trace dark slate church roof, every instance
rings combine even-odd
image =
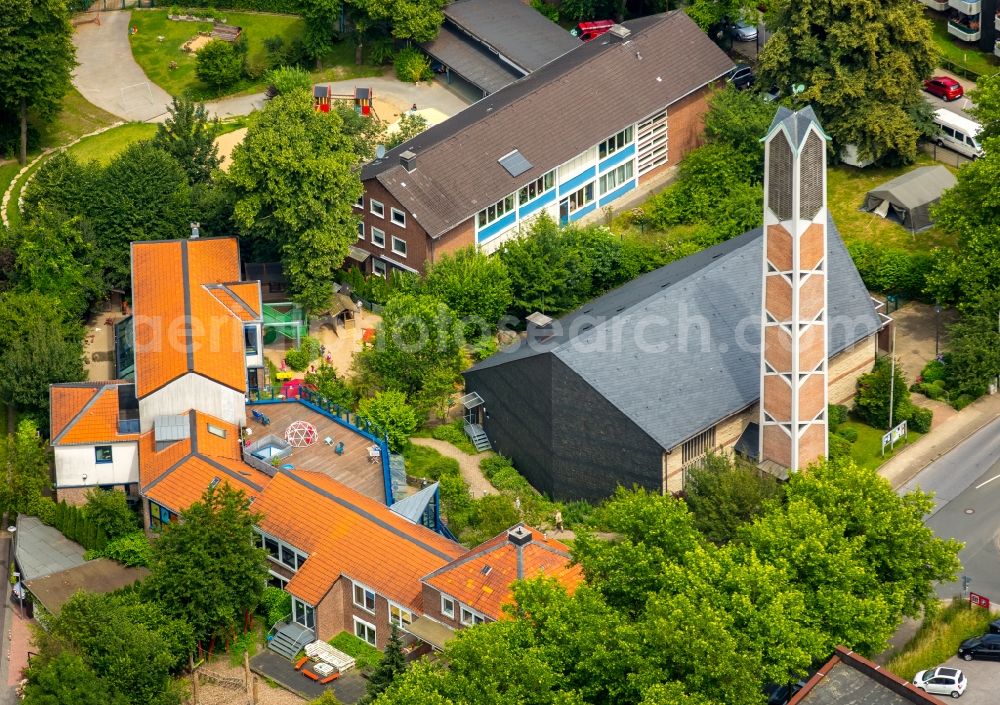
[[[762,229],[757,229],[646,274],[586,304],[553,324],[552,338],[529,345],[521,340],[468,370],[474,376],[487,373],[489,368],[537,355],[553,354],[664,448],[672,448],[719,421],[755,403],[759,399],[762,256]],[[829,352],[832,356],[877,331],[881,323],[867,291],[831,219],[828,230],[829,279],[828,288]]]

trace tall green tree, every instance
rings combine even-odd
[[[751,521],[764,511],[766,503],[781,496],[782,490],[774,476],[763,472],[756,466],[736,458],[732,459],[723,456],[711,455],[706,459],[705,463],[689,471],[684,498],[693,516],[694,525],[710,540],[717,544],[727,544],[735,535],[738,528]]]
[[[761,182],[763,178],[764,146],[761,141],[775,115],[775,106],[760,99],[758,95],[750,91],[741,91],[729,85],[722,90],[716,92],[709,98],[709,109],[705,116],[705,134],[710,142],[727,145],[744,156],[745,162],[752,165],[751,180]]]
[[[836,151],[849,144],[856,145],[861,158],[913,162],[923,122],[918,111],[925,108],[920,85],[936,66],[937,53],[931,38],[931,24],[918,4],[905,0],[857,0],[849,3],[838,0],[815,0],[808,2],[777,0],[770,5],[766,24],[774,32],[761,52],[758,82],[765,86],[776,85],[787,95],[794,84],[806,86],[796,104],[812,104],[826,132],[832,136]]]
[[[389,446],[392,451],[398,453],[402,452],[409,442],[410,437],[419,425],[416,410],[408,404],[404,393],[397,391],[383,391],[377,393],[374,397],[363,399],[358,406],[358,414],[373,423],[387,435]]]
[[[444,20],[443,9],[447,0],[346,0],[353,17],[363,26],[374,33],[380,33],[388,30],[395,39],[408,40],[419,43],[431,41],[435,38]]]
[[[461,354],[462,334],[461,325],[451,310],[439,300],[428,295],[407,293],[394,296],[385,307],[374,347],[356,354],[354,361],[355,369],[370,380],[374,391],[385,390],[416,394],[423,390],[424,382],[440,371],[456,378],[462,366]]]
[[[206,490],[201,500],[181,512],[181,521],[168,525],[154,545],[149,577],[143,584],[145,594],[160,603],[168,616],[188,621],[200,643],[218,636],[231,634],[257,605],[266,584],[267,574],[264,551],[255,545],[253,527],[262,517],[249,511],[246,495],[224,483]]]
[[[45,660],[40,659],[28,669],[23,705],[65,705],[70,702],[76,705],[129,705],[128,700],[118,692],[113,691],[105,680],[96,675],[80,656],[67,651]]]
[[[305,23],[305,32],[302,40],[304,52],[308,58],[314,61],[316,70],[322,69],[322,59],[333,47],[333,40],[342,7],[341,0],[303,0],[300,4],[302,16]]]
[[[350,245],[357,240],[357,228],[352,206],[363,192],[360,180],[354,168],[357,158],[337,112],[325,113],[315,111],[308,92],[297,91],[273,98],[264,109],[251,115],[246,139],[234,151],[227,181],[236,197],[235,219],[243,234],[281,256],[295,300],[308,308],[321,309],[329,303],[334,272],[346,258]]]
[[[29,109],[44,120],[50,120],[60,111],[62,98],[70,87],[72,69],[76,65],[69,11],[65,0],[5,0],[0,16],[0,99],[6,107],[17,112],[20,123],[19,161],[23,166],[27,160],[27,142]]]
[[[126,499],[126,495],[122,492],[94,489],[87,492],[84,514],[87,520],[106,535],[109,540],[113,540],[141,529],[135,512],[130,508]]]
[[[0,400],[36,415],[40,427],[48,429],[49,385],[54,383],[82,381],[85,377],[83,358],[83,328],[77,321],[69,319],[59,300],[47,295],[11,291],[0,294]]]
[[[429,126],[427,120],[421,115],[411,112],[405,112],[400,116],[397,129],[389,135],[385,145],[387,149],[392,149],[414,137],[426,130]]]
[[[507,311],[513,300],[512,284],[505,265],[501,258],[491,257],[471,246],[451,254],[445,254],[426,267],[425,284],[427,291],[441,300],[466,324],[466,334],[471,339],[491,334],[502,317]]]
[[[189,233],[191,192],[186,171],[175,158],[149,141],[140,141],[130,145],[112,160],[100,173],[87,212],[89,223],[93,229],[98,249],[101,253],[107,282],[113,287],[130,288],[130,244],[134,241],[162,240],[183,237]]]
[[[20,421],[14,434],[5,434],[0,441],[0,511],[23,513],[31,511],[32,505],[51,487],[49,467],[50,452],[35,423],[27,418]]]
[[[949,328],[949,335],[947,377],[949,383],[957,392],[976,397],[985,393],[991,383],[995,383],[1000,373],[1000,289],[984,292],[974,300],[962,304],[962,318]]]
[[[221,91],[230,87],[237,83],[243,75],[245,67],[245,55],[232,43],[217,39],[211,41],[199,50],[196,55],[196,76],[205,84],[215,91]]]
[[[860,376],[857,382],[857,391],[855,397],[855,412],[867,423],[879,429],[889,429],[891,420],[893,426],[908,418],[912,406],[908,385],[900,363],[894,365],[889,357],[880,357],[876,361],[872,372]]]
[[[168,109],[169,116],[158,125],[156,134],[153,139],[153,144],[174,157],[188,175],[189,184],[207,183],[213,170],[218,168],[221,160],[214,140],[219,121],[210,119],[204,105],[185,98],[174,97]]]
[[[47,158],[34,173],[33,177],[22,193],[24,203],[23,214],[24,219],[29,221],[37,217],[42,210],[58,213],[68,218],[87,214],[97,187],[97,180],[102,170],[96,161],[86,164],[80,163],[66,151],[60,151]]]
[[[401,636],[396,625],[392,623],[390,638],[381,660],[369,678],[365,695],[360,701],[361,705],[369,705],[374,702],[381,693],[391,686],[395,679],[406,671],[407,666],[405,656],[403,652]]]

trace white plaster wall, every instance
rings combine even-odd
[[[138,462],[138,447],[136,441],[127,443],[99,444],[112,446],[112,463],[96,463],[95,445],[63,446],[55,446],[54,453],[57,487],[70,487],[138,483],[139,479]]]
[[[239,426],[245,424],[245,394],[193,373],[188,373],[139,401],[141,433],[152,429],[156,416],[183,414],[193,409]]]

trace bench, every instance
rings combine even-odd
[[[323,685],[327,684],[340,677],[340,672],[336,672],[319,681],[320,684]]]
[[[294,668],[297,671],[301,670],[304,665],[309,661],[309,656],[304,656],[295,663]]]
[[[316,674],[309,670],[302,670],[302,674],[308,678],[314,681],[319,681],[320,677]]]

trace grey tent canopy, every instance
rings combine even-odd
[[[933,221],[930,214],[931,207],[939,201],[943,192],[956,184],[956,178],[948,169],[940,165],[916,168],[869,191],[862,210],[896,220],[913,233],[933,226]]]

